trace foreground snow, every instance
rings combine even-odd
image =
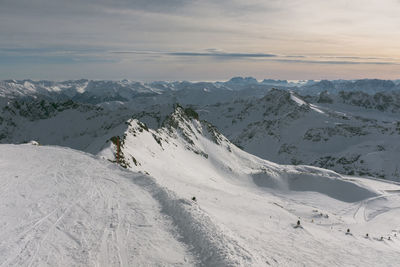
[[[180,266],[193,265],[196,261],[185,244],[178,240],[179,236],[169,217],[162,213],[160,203],[154,199],[148,191],[132,181],[141,177],[132,173],[121,171],[114,165],[73,150],[53,147],[41,147],[29,145],[0,145],[0,181],[1,185],[0,200],[0,266]]]
[[[399,183],[341,175],[332,171],[306,166],[285,166],[266,161],[240,150],[208,123],[200,120],[194,109],[177,107],[171,116],[167,116],[171,109],[170,102],[194,103],[233,140],[237,141],[249,151],[265,158],[272,153],[279,154],[273,161],[314,164],[343,173],[385,177],[394,180],[398,178],[397,162],[399,129],[397,97],[390,97],[383,102],[373,96],[356,94],[343,98],[343,103],[322,95],[311,101],[292,92],[273,90],[262,98],[266,88],[239,90],[241,79],[222,84],[197,83],[195,91],[188,83],[172,83],[173,89],[161,83],[150,89],[146,84],[122,82],[109,87],[113,83],[80,81],[77,85],[67,83],[49,88],[49,97],[58,91],[69,93],[53,103],[37,98],[32,82],[16,85],[14,97],[1,98],[0,137],[2,143],[20,143],[35,139],[28,145],[0,145],[0,266],[267,266],[397,266],[400,253],[400,189]],[[123,170],[115,164],[116,148],[110,140],[115,141],[116,135],[120,137],[122,148],[120,164],[130,170]],[[25,86],[32,88],[32,101],[18,100],[19,91],[23,97]],[[40,144],[65,146],[94,154],[92,155],[60,147],[38,146]],[[76,90],[79,94],[76,100],[87,104],[79,104],[69,100]],[[148,122],[151,129],[139,121],[131,119],[132,116]],[[319,164],[314,161],[323,155],[326,160]],[[301,227],[296,227],[297,220],[301,220]],[[216,105],[203,106],[210,101]],[[382,107],[386,112],[373,110]],[[253,96],[258,99],[243,100]]]
[[[122,169],[116,165],[88,154],[65,148],[31,145],[0,145],[0,226],[0,266],[256,266],[396,266],[400,250],[400,186],[393,182],[340,176],[334,172],[307,166],[282,166],[260,159],[238,149],[220,135],[218,145],[201,134],[201,125],[194,121],[188,122],[197,134],[190,149],[177,131],[169,138],[164,131],[145,130],[126,137],[123,149],[125,156],[135,155],[138,165],[131,168],[137,171],[148,172],[154,177]],[[102,152],[103,157],[113,150],[111,145]],[[129,130],[141,128],[132,120]],[[164,138],[160,146],[153,135]],[[294,227],[300,218],[302,227]]]

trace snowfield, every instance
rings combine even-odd
[[[400,188],[398,166],[400,123],[397,115],[400,109],[398,89],[400,84],[376,80],[344,81],[309,81],[301,84],[284,81],[265,80],[261,83],[252,78],[235,78],[227,82],[205,83],[173,82],[139,83],[125,80],[120,82],[83,80],[62,82],[2,81],[0,85],[0,266],[267,266],[400,266]],[[337,91],[345,87],[350,89],[337,95],[329,95],[324,88]],[[376,95],[369,95],[353,91],[364,86]],[[272,84],[291,88],[268,90]],[[299,95],[302,91],[320,93],[312,96]],[[379,93],[387,87],[389,92]]]
[[[400,85],[398,81],[371,80],[345,81],[309,81],[299,82],[264,80],[262,83],[251,77],[243,78],[237,77],[225,82],[160,82],[144,83],[125,80],[119,81],[93,81],[83,80],[58,82],[48,81],[15,80],[0,81],[0,143],[25,143],[30,140],[36,140],[42,144],[64,146],[91,153],[96,155],[107,139],[117,135],[126,128],[125,122],[131,118],[135,118],[154,128],[160,127],[166,116],[172,112],[175,102],[198,111],[200,117],[215,125],[229,140],[251,154],[281,164],[308,165],[329,169],[342,174],[364,177],[377,177],[388,180],[400,181],[400,163],[394,159],[400,157],[400,123],[399,119],[400,105]]]
[[[346,178],[332,172],[312,167],[281,166],[259,159],[233,147],[231,152],[199,135],[197,145],[205,144],[204,150],[210,153],[208,159],[189,150],[173,151],[186,167],[167,165],[175,162],[169,148],[164,146],[164,154],[172,158],[161,165],[150,145],[138,151],[143,169],[151,166],[154,177],[122,169],[117,165],[88,154],[65,148],[31,145],[0,145],[0,164],[1,199],[0,210],[0,266],[268,266],[395,266],[400,252],[400,240],[396,237],[400,232],[400,186],[395,183],[359,178]],[[284,181],[283,186],[274,184],[271,180]],[[172,147],[180,149],[178,138]],[[153,165],[147,165],[145,157],[153,161]],[[294,228],[300,218],[302,227]],[[345,233],[347,228],[352,229],[350,234]],[[254,174],[259,165],[263,167]],[[233,168],[229,171],[227,163]]]
[[[127,129],[121,138],[120,163],[129,169],[124,169],[115,164],[116,149],[112,142],[108,142],[96,156],[67,148],[38,145],[33,141],[25,145],[0,145],[0,204],[0,266],[277,266],[397,266],[400,250],[400,228],[400,185],[395,182],[343,176],[332,171],[306,166],[278,165],[241,151],[209,124],[192,117],[192,111],[178,107],[161,129],[153,130],[136,120],[129,120]],[[302,227],[295,227],[299,219]]]
[[[161,206],[144,187],[136,184],[133,180],[140,179],[140,175],[120,170],[116,165],[97,159],[92,156],[69,149],[54,147],[44,147],[28,145],[0,145],[0,180],[1,186],[0,199],[0,266],[191,266],[197,263],[189,247],[180,241],[180,237],[170,217],[161,212]]]
[[[388,266],[397,264],[400,247],[400,215],[400,186],[394,182],[343,176],[332,171],[306,166],[285,166],[272,163],[249,154],[237,148],[222,135],[209,128],[207,123],[188,117],[184,110],[178,108],[168,121],[172,127],[166,126],[157,130],[146,129],[140,122],[133,120],[129,122],[129,128],[124,135],[122,153],[130,169],[148,173],[161,185],[175,192],[180,197],[186,200],[196,196],[196,202],[203,212],[210,216],[210,221],[220,229],[232,244],[242,249],[234,249],[236,259],[245,253],[244,261],[239,261],[233,266],[264,266],[268,265],[287,266]],[[103,157],[112,159],[115,155],[115,146],[111,144],[100,153]],[[295,228],[297,220],[301,220],[302,228]]]

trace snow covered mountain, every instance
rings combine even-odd
[[[198,116],[194,110],[178,106],[159,129],[150,129],[138,120],[130,120],[128,129],[120,135],[121,146],[120,163],[129,169],[153,176],[158,184],[173,191],[182,199],[192,200],[202,213],[207,214],[208,222],[218,234],[216,239],[200,225],[192,232],[196,239],[200,236],[215,249],[235,259],[234,265],[254,266],[275,265],[279,266],[286,265],[298,266],[303,264],[312,266],[331,265],[363,265],[370,266],[382,264],[380,253],[384,253],[385,263],[390,265],[398,253],[397,236],[397,220],[381,227],[397,214],[397,206],[399,185],[388,182],[343,176],[334,172],[307,166],[283,166],[258,158],[239,149],[207,122],[198,120]],[[115,143],[111,142],[98,155],[115,162],[117,150]],[[182,227],[191,227],[182,219],[177,219],[176,223]],[[299,218],[303,223],[303,229],[296,228],[296,223]],[[380,246],[387,243],[390,248]],[[351,229],[351,233],[346,234],[347,229]],[[378,242],[383,235],[383,242]],[[192,235],[185,238],[193,239]],[[204,218],[200,215],[196,218]],[[369,236],[365,238],[367,231]]]
[[[111,101],[129,101],[136,97],[141,96],[154,95],[159,94],[161,90],[153,87],[149,87],[142,83],[125,80],[116,82],[112,81],[92,81],[84,80],[57,82],[47,81],[36,81],[28,80],[16,81],[12,80],[10,81],[2,81],[0,84],[0,96],[9,98],[24,97],[31,97],[35,98],[40,97],[45,97],[54,100],[63,100],[68,99],[80,102],[96,104]]]
[[[107,140],[127,128],[125,122],[131,118],[139,119],[152,128],[158,128],[173,109],[175,102],[191,106],[200,113],[200,118],[211,122],[231,141],[245,150],[260,157],[282,164],[304,164],[331,169],[343,174],[379,177],[391,180],[400,180],[399,163],[392,159],[399,156],[399,129],[400,93],[392,90],[370,94],[349,89],[336,94],[325,91],[313,96],[302,96],[298,94],[300,88],[322,84],[366,84],[369,80],[361,82],[341,81],[327,81],[319,83],[308,83],[300,87],[289,87],[281,89],[272,89],[264,84],[273,81],[259,82],[252,78],[234,78],[229,81],[212,83],[204,82],[193,83],[187,82],[155,82],[146,84],[129,81],[116,82],[87,80],[60,82],[5,81],[0,102],[0,143],[21,143],[37,139],[41,144],[62,145],[92,153],[97,153]],[[371,84],[382,84],[390,87],[388,82],[371,80]]]
[[[273,89],[260,99],[239,100],[217,105],[210,105],[199,107],[200,116],[215,125],[234,143],[238,145],[248,152],[265,159],[284,164],[303,164],[316,166],[333,170],[343,174],[379,177],[391,180],[400,180],[400,165],[396,160],[400,155],[400,123],[398,115],[400,102],[399,94],[391,93],[378,93],[372,96],[364,93],[343,92],[336,96],[324,92],[316,97],[302,97],[292,91]]]
[[[181,97],[180,102],[184,104],[200,104],[198,103],[190,103],[190,98],[185,102],[182,101],[185,95],[198,91],[198,94],[202,92],[202,97],[206,97],[207,93],[211,94],[215,97],[220,95],[217,101],[225,101],[229,99],[241,97],[242,98],[262,95],[272,88],[284,89],[289,88],[303,95],[317,95],[325,90],[338,95],[339,91],[352,92],[360,91],[370,94],[374,94],[379,92],[400,91],[400,85],[398,81],[372,79],[352,80],[336,80],[330,81],[326,80],[318,81],[309,80],[303,81],[294,81],[265,79],[260,82],[251,77],[235,77],[225,82],[189,82],[185,81],[175,82],[162,82],[164,81],[146,83],[127,80],[117,81],[111,81],[75,80],[55,82],[54,81],[10,80],[0,81],[0,97],[14,98],[19,97],[46,97],[55,100],[60,100],[71,99],[78,102],[97,104],[99,103],[113,101],[121,101],[126,102],[142,96],[149,96],[166,95],[172,97]],[[208,101],[213,100],[210,97]]]
[[[0,264],[11,266],[75,265],[94,266],[130,266],[134,265],[167,266],[302,266],[360,265],[364,266],[391,265],[396,264],[400,248],[399,184],[393,182],[347,176],[315,167],[279,165],[244,152],[231,142],[192,108],[174,107],[158,105],[147,111],[136,111],[123,105],[112,106],[72,103],[54,106],[54,102],[30,102],[18,107],[12,101],[5,104],[7,114],[5,124],[16,130],[4,140],[15,143],[18,138],[39,137],[41,144],[59,144],[91,152],[92,155],[61,147],[25,145],[0,145],[0,179],[2,186],[0,212],[1,223]],[[295,119],[305,112],[328,112],[323,107],[310,105],[292,92],[280,99],[284,91],[273,90],[274,105],[268,111],[278,116]],[[119,163],[126,171],[116,165],[116,137],[120,140]],[[149,127],[138,119],[149,122]],[[7,125],[11,120],[16,126]],[[67,137],[60,139],[63,132]],[[300,219],[300,228],[296,223]]]

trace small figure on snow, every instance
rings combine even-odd
[[[192,201],[196,202],[197,201],[196,197],[193,196],[192,199]]]
[[[369,238],[369,234],[367,232],[366,237],[367,238]]]
[[[347,229],[346,234],[347,235],[353,235],[350,233],[350,229]]]
[[[302,228],[301,223],[300,225],[300,221],[299,219],[294,227],[295,228]]]

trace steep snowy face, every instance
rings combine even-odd
[[[391,180],[400,180],[399,165],[393,158],[398,158],[400,149],[399,145],[400,141],[399,121],[396,114],[399,101],[395,95],[379,93],[373,96],[361,93],[342,93],[338,96],[323,92],[317,97],[304,97],[285,90],[273,89],[261,99],[243,100],[216,105],[203,106],[198,108],[200,116],[218,127],[222,133],[234,143],[248,152],[275,162],[287,164],[306,164],[330,169],[345,174],[380,177]]]
[[[109,138],[126,129],[127,127],[125,123],[132,115],[132,110],[128,110],[120,107],[111,109],[95,105],[78,103],[71,100],[54,102],[43,99],[12,99],[0,103],[0,143],[25,143],[31,140],[37,140],[40,144],[65,146],[81,150],[92,153],[97,153]]]
[[[162,124],[162,127],[156,130],[150,129],[143,123],[136,119],[132,119],[127,122],[128,128],[122,135],[120,139],[121,149],[121,155],[119,155],[122,160],[125,167],[140,166],[142,161],[138,160],[148,152],[144,154],[133,152],[129,154],[131,150],[136,152],[137,146],[150,147],[154,156],[159,156],[158,154],[162,154],[166,147],[179,149],[185,151],[189,151],[206,159],[209,157],[205,150],[204,145],[198,140],[206,140],[213,143],[226,146],[227,151],[231,149],[231,143],[222,135],[218,131],[214,126],[204,121],[200,122],[198,115],[193,109],[177,106],[172,114],[166,117]],[[107,149],[108,153],[114,150],[117,141],[113,138],[110,142],[114,145]],[[113,156],[108,155],[108,158],[116,158],[115,151]],[[138,140],[144,137],[143,144]],[[124,154],[126,151],[129,155],[127,156]]]
[[[158,184],[175,192],[179,197],[197,205],[210,217],[210,224],[218,225],[219,230],[245,255],[245,265],[254,266],[261,266],[268,262],[272,265],[324,265],[327,261],[339,265],[356,264],[361,251],[371,253],[359,260],[368,266],[375,264],[377,255],[385,254],[385,264],[395,260],[399,248],[397,242],[390,245],[387,240],[387,234],[394,238],[393,229],[397,229],[398,219],[382,227],[377,226],[398,214],[397,191],[399,187],[394,183],[386,183],[378,181],[344,176],[330,171],[308,166],[283,166],[258,158],[239,149],[207,123],[197,119],[198,115],[193,110],[177,107],[158,130],[150,129],[138,120],[130,120],[128,130],[119,135],[120,145],[119,163],[126,168],[153,176]],[[99,155],[115,162],[118,150],[114,138]],[[377,240],[379,235],[385,235],[384,244]],[[302,227],[296,228],[296,223],[300,218]],[[372,237],[368,240],[364,238],[366,231]],[[349,227],[352,235],[344,233]],[[195,228],[202,229],[202,224]],[[324,257],[315,256],[323,253]],[[294,105],[299,106],[294,99]]]
[[[130,120],[128,129],[121,136],[112,138],[104,150],[99,154],[114,162],[118,161],[124,167],[148,173],[160,178],[167,173],[176,180],[175,175],[184,179],[199,180],[199,172],[201,177],[214,177],[218,180],[241,183],[246,182],[258,187],[278,190],[283,192],[292,191],[312,191],[348,202],[353,202],[377,195],[375,193],[341,179],[341,175],[328,171],[324,171],[310,167],[283,167],[253,156],[241,150],[234,145],[213,126],[205,121],[199,121],[198,115],[193,109],[177,106],[175,110],[164,122],[162,127],[156,130],[150,129],[144,124],[137,120]],[[349,195],[346,190],[353,191]]]

